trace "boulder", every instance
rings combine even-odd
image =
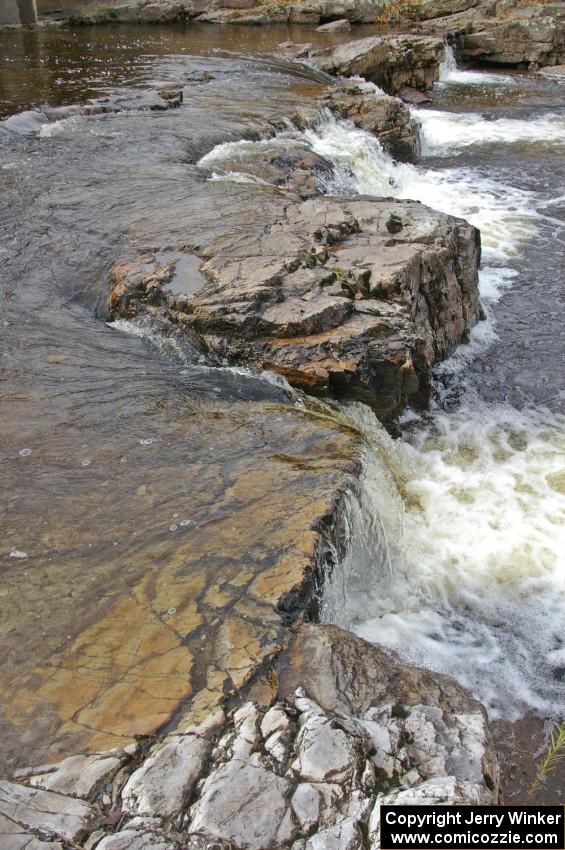
[[[388,35],[386,36],[374,36],[345,43],[332,48],[314,49],[309,52],[308,62],[320,70],[332,75],[343,77],[359,76],[374,83],[389,94],[394,94],[403,88],[409,87],[421,90],[429,90],[439,75],[439,66],[444,57],[444,47],[443,40],[434,36],[412,35]]]
[[[366,401],[385,420],[397,415],[406,404],[425,405],[430,395],[432,366],[465,341],[479,314],[477,281],[480,252],[478,231],[465,222],[433,211],[418,203],[357,197],[351,200],[325,197],[286,204],[279,217],[265,222],[261,230],[243,225],[236,234],[228,233],[207,247],[202,271],[207,281],[199,293],[186,297],[166,294],[171,272],[144,255],[142,262],[116,263],[112,273],[112,291],[109,301],[109,319],[129,318],[146,313],[185,332],[197,346],[233,363],[248,364],[278,372],[294,385],[314,393]]]

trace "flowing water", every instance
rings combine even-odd
[[[362,428],[369,439],[362,501],[351,498],[349,552],[324,589],[323,616],[430,668],[453,674],[484,702],[492,716],[513,719],[530,712],[557,718],[565,713],[565,578],[563,524],[565,505],[562,321],[565,176],[565,96],[561,84],[532,75],[458,71],[452,60],[444,66],[431,109],[414,110],[422,132],[423,160],[416,166],[393,163],[371,136],[326,115],[304,133],[290,125],[273,140],[256,140],[267,122],[291,114],[320,95],[324,80],[309,69],[256,55],[290,36],[287,30],[126,28],[2,35],[0,154],[4,447],[2,461],[8,493],[3,549],[3,596],[25,579],[26,595],[10,613],[4,633],[12,638],[8,682],[19,676],[28,656],[58,646],[72,626],[75,604],[94,605],[136,572],[131,548],[144,564],[174,547],[170,532],[180,512],[192,517],[191,496],[178,470],[215,452],[233,463],[266,437],[250,408],[263,402],[294,403],[288,388],[267,378],[202,362],[182,339],[164,339],[151,328],[119,324],[110,329],[95,318],[110,261],[131,246],[172,244],[183,239],[199,245],[242,216],[257,223],[276,200],[271,187],[245,172],[258,146],[279,145],[296,136],[335,164],[326,191],[412,198],[467,219],[482,229],[481,292],[486,315],[468,345],[436,371],[436,397],[429,414],[405,414],[402,440],[392,440],[366,407],[345,404],[342,411]],[[199,426],[227,404],[246,436],[237,448]],[[185,101],[179,110],[151,111],[155,88],[172,83],[184,86]],[[38,620],[37,628],[20,622],[28,608]],[[242,169],[221,168],[240,157]],[[138,498],[153,487],[154,501]],[[114,498],[104,499],[110,481]]]
[[[369,137],[343,127],[323,126],[315,146],[344,163],[338,190],[352,185],[359,191],[413,198],[465,218],[480,227],[483,237],[482,297],[488,319],[475,330],[470,344],[437,370],[437,398],[429,415],[406,415],[404,439],[391,442],[363,409],[355,406],[348,411],[374,436],[376,461],[367,470],[368,492],[380,515],[377,550],[351,560],[326,594],[326,617],[427,667],[456,675],[487,706],[492,717],[518,717],[531,710],[559,718],[565,709],[565,577],[563,524],[565,503],[562,331],[564,219],[562,211],[565,168],[565,110],[562,90],[523,76],[484,75],[450,69],[440,84],[433,110],[418,112],[425,156],[421,166],[392,165]],[[381,488],[383,464],[389,481],[388,508],[373,493]]]

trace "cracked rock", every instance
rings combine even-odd
[[[261,850],[276,842],[277,834],[283,823],[292,786],[289,781],[257,765],[233,760],[212,773],[206,781],[201,799],[194,806],[189,832],[200,833],[212,840],[217,839],[234,842],[237,847]]]
[[[39,839],[19,825],[8,819],[0,815],[0,850],[63,850],[63,845],[59,842],[45,842]]]
[[[50,836],[60,838],[72,843],[82,838],[90,829],[95,821],[96,810],[87,803],[52,792],[25,787],[6,781],[0,780],[0,815],[21,825],[25,830],[38,831]]]
[[[292,767],[302,778],[315,782],[322,782],[330,780],[344,782],[352,778],[358,764],[358,753],[351,738],[339,728],[333,728],[330,721],[316,717],[312,717],[307,719],[299,734],[297,743],[298,749],[298,757],[293,763]]]
[[[357,822],[353,819],[346,819],[337,824],[319,832],[306,843],[306,850],[363,850],[363,839],[362,834]]]
[[[210,744],[207,739],[194,735],[171,737],[163,747],[150,756],[142,766],[134,772],[123,789],[122,796],[123,810],[130,814],[145,814],[161,816],[171,816],[178,815],[192,792],[202,771],[203,765],[210,749]]]
[[[113,754],[97,754],[95,755],[77,755],[68,757],[55,766],[55,770],[30,777],[31,786],[88,799],[94,797],[106,782],[110,780],[123,762],[123,758]]]
[[[134,830],[126,829],[122,831],[106,837],[96,846],[96,850],[176,850],[175,845],[158,836],[145,832],[141,833]]]

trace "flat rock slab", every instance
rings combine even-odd
[[[52,792],[34,789],[0,780],[0,815],[30,831],[36,830],[48,835],[71,842],[77,841],[91,829],[96,819],[96,810],[87,803]]]
[[[280,215],[259,229],[242,227],[235,236],[229,233],[207,246],[202,271],[208,282],[193,299],[170,299],[163,284],[163,270],[157,260],[117,264],[113,270],[109,312],[111,318],[130,318],[148,313],[163,323],[178,327],[196,344],[230,362],[271,369],[283,375],[290,383],[315,394],[328,394],[365,401],[384,419],[397,415],[406,404],[425,404],[430,394],[432,365],[450,354],[467,337],[479,314],[478,290],[479,232],[465,222],[431,210],[416,202],[359,198],[343,200],[327,197],[285,204]]]
[[[339,32],[346,32],[351,30],[351,22],[347,19],[341,19],[334,21],[330,22],[317,27],[316,32],[326,32],[330,33]]]
[[[185,801],[190,795],[203,770],[205,760],[211,746],[205,738],[194,735],[170,737],[162,748],[156,751],[129,779],[122,793],[123,810],[131,814],[144,814],[164,816],[173,815],[181,810]]]
[[[21,826],[13,821],[0,815],[0,850],[63,850],[63,845],[60,841],[50,842],[44,841],[38,838],[32,833],[26,830]]]
[[[31,786],[64,794],[89,799],[95,796],[102,786],[110,780],[117,771],[125,759],[125,754],[81,755],[71,756],[44,772],[38,771],[30,779]]]
[[[565,64],[551,67],[547,67],[540,69],[538,73],[548,78],[559,80],[565,79]]]
[[[202,796],[195,808],[189,831],[201,834],[208,838],[235,842],[235,846],[258,850],[279,843],[278,838],[284,826],[284,820],[292,785],[288,780],[269,771],[253,761],[243,763],[234,759],[211,775],[204,787]]]

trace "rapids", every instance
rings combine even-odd
[[[469,345],[436,370],[436,402],[428,415],[405,414],[403,439],[393,442],[365,408],[350,404],[345,411],[370,435],[374,451],[367,460],[364,505],[352,505],[351,553],[325,589],[324,619],[352,629],[365,638],[397,650],[406,659],[456,676],[488,707],[491,717],[516,718],[529,711],[560,718],[565,707],[565,577],[564,548],[565,491],[562,341],[559,308],[562,303],[562,257],[564,230],[558,181],[565,165],[564,109],[554,101],[550,114],[536,104],[522,119],[509,116],[496,103],[506,88],[521,85],[520,78],[451,70],[443,75],[439,108],[417,111],[425,156],[421,166],[394,164],[369,135],[328,120],[311,137],[313,148],[338,162],[338,179],[329,190],[410,197],[465,218],[482,229],[483,267],[479,281],[487,320],[476,328]],[[480,102],[482,112],[453,113],[449,95],[451,86],[465,85],[468,109]],[[520,361],[509,362],[515,347],[523,347]],[[542,174],[549,166],[557,170],[553,181]],[[545,310],[536,298],[540,288]]]

